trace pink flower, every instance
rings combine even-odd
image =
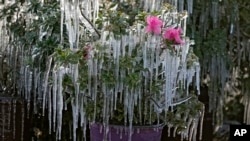
[[[180,35],[182,31],[180,28],[175,29],[177,28],[168,28],[164,33],[163,38],[169,40],[170,41],[174,41],[174,43],[178,44],[182,44],[183,42],[180,37]]]
[[[161,32],[161,27],[163,24],[162,20],[161,20],[156,16],[148,16],[146,20],[148,25],[147,24],[146,31],[147,33],[151,33],[152,32],[156,34],[160,34]]]
[[[90,58],[90,52],[92,48],[90,45],[87,45],[84,49],[83,55],[83,59],[86,60]]]

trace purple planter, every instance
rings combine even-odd
[[[161,135],[163,127],[163,125],[159,125],[157,126],[133,126],[133,128],[132,141],[160,141],[161,139]],[[127,127],[121,126],[111,125],[110,124],[108,133],[107,135],[108,141],[128,141],[129,137],[129,128]],[[90,137],[91,141],[103,141],[104,133],[103,134],[104,130],[102,124],[96,123],[90,125]]]

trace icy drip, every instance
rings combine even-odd
[[[105,141],[108,137],[109,127],[109,116],[108,118],[109,114],[109,96],[108,98],[109,91],[107,87],[107,86],[104,85],[106,84],[102,85],[102,91],[104,95],[103,98],[104,99],[103,106],[103,114],[102,112],[103,118],[103,129],[104,127],[103,131],[104,129],[103,136],[104,134],[103,138]]]
[[[51,71],[51,67],[52,59],[53,59],[51,55],[48,59],[47,63],[46,64],[46,70],[44,75],[44,79],[43,92],[43,100],[42,98],[43,102],[43,106],[42,104],[43,108],[43,112],[42,113],[44,117],[45,112],[45,108],[46,98],[48,86],[48,83],[49,75]]]
[[[33,110],[34,114],[37,114],[37,96],[38,82],[40,75],[40,73],[38,73],[38,69],[36,68],[35,68],[33,73],[34,75],[33,80],[34,78],[33,83],[33,93],[32,91],[33,95]]]
[[[118,40],[114,40],[112,44],[113,44],[112,47],[113,45],[113,50],[114,54],[113,54],[115,62],[115,78],[118,78],[119,80],[120,75],[119,77],[120,73],[119,75],[120,69],[119,71],[120,66],[119,68],[120,64],[119,66],[120,60],[119,62],[120,58],[120,54],[121,48],[120,50],[121,45],[121,41],[120,40],[116,41]],[[116,83],[115,86],[114,95],[115,99],[114,102],[114,106],[111,107],[112,109],[116,109],[117,95],[119,91],[119,88],[121,84],[120,83]],[[113,96],[112,99],[113,100]],[[113,101],[111,102],[113,103]]]
[[[88,73],[87,71],[88,75],[88,85],[87,83],[88,87],[87,85],[88,89],[88,96],[90,96],[91,97],[92,92],[91,94],[92,90],[91,92],[92,88],[92,78],[91,78],[93,70],[93,59],[89,59],[88,62]]]
[[[63,77],[66,72],[66,68],[62,67],[60,67],[57,73],[58,73],[58,75],[57,80],[53,80],[55,81],[59,81],[57,83],[57,91],[56,95],[57,99],[56,106],[57,107],[56,110],[57,124],[57,128],[56,132],[57,136],[57,140],[61,140],[61,136],[62,124],[62,119],[63,103],[63,93],[62,95],[63,88],[62,83]]]
[[[80,6],[81,6],[81,10],[83,10],[83,14],[88,18],[90,22],[94,23],[98,16],[99,11],[100,3],[104,3],[102,1],[98,0],[86,0],[88,1],[83,1]]]
[[[223,93],[219,95],[216,93],[218,89],[218,86],[221,85],[221,88],[225,88],[226,81],[228,77],[228,71],[226,68],[226,64],[225,60],[221,57],[217,55],[216,56],[212,58],[211,63],[209,66],[209,70],[211,70],[210,74],[211,76],[211,81],[212,81],[209,92],[209,105],[210,103],[209,109],[211,112],[214,108],[215,110],[213,114],[214,114],[214,118],[217,119],[216,121],[223,121],[223,113],[224,97],[224,89],[221,89],[221,93]],[[223,122],[219,122],[221,123]],[[221,114],[218,114],[219,113]]]
[[[63,44],[64,40],[63,33],[64,29],[63,31],[64,19],[65,7],[64,0],[61,0],[60,3],[61,16],[60,25],[60,43]]]
[[[25,86],[26,84],[25,88],[26,86],[25,91],[25,96],[27,103],[27,118],[29,118],[30,107],[31,95],[32,84],[33,78],[33,73],[30,69],[26,67],[27,69],[25,75],[26,73],[25,84],[26,82]]]
[[[187,0],[188,5],[187,9],[188,7],[188,13],[191,14],[193,13],[193,0],[188,0],[188,2]]]
[[[56,71],[54,69],[53,72],[53,77],[52,75],[53,79],[53,91],[52,89],[53,93],[53,98],[52,96],[53,100],[52,98],[53,108],[53,130],[55,133],[56,129],[56,120],[57,106],[57,82],[58,78],[57,77],[58,75]]]
[[[200,64],[197,62],[195,62],[195,69],[196,75],[195,73],[196,77],[196,78],[195,82],[197,83],[195,83],[198,95],[200,94]]]
[[[97,79],[98,75],[98,72],[99,74],[98,69],[98,63],[99,63],[97,59],[94,59],[93,70],[93,74],[94,78],[93,83],[94,87],[93,85],[93,91],[92,95],[93,95],[92,99],[94,100],[94,120],[93,118],[94,122],[96,117],[96,112],[97,98],[98,90],[97,92],[98,84],[98,79],[97,81],[98,77]]]
[[[45,79],[41,76],[44,76],[42,72],[39,72],[39,76],[37,82],[38,87],[37,92],[37,101],[35,102],[39,103],[36,105],[40,107],[38,108],[40,108],[42,102],[43,94],[43,86],[44,82],[43,79]]]
[[[51,95],[52,91],[51,93],[52,87],[52,85],[49,85],[49,87],[48,91],[49,89],[48,94],[48,113],[49,127],[49,134],[51,134],[51,130],[52,122],[51,124],[52,116],[52,103],[51,99],[53,99],[51,97],[52,93]]]
[[[132,89],[129,95],[129,99],[127,107],[128,109],[128,114],[129,120],[128,118],[129,122],[129,136],[128,141],[131,141],[133,132],[132,123],[133,125],[133,120],[134,106],[134,101],[133,96],[134,92]]]
[[[80,121],[80,126],[82,127],[83,137],[87,137],[86,136],[86,128],[88,123],[87,118],[85,114],[85,110],[84,103],[86,99],[85,100],[86,96],[85,98],[83,94],[81,90],[80,95],[80,103],[79,104],[80,108],[79,106],[80,113],[79,111]],[[85,139],[85,141],[86,141],[86,138]]]
[[[65,18],[65,22],[64,22],[66,26],[68,34],[70,49],[73,49],[78,47],[78,41],[79,35],[78,37],[79,22],[79,18],[75,16],[79,15],[78,14],[78,10],[79,4],[78,6],[78,1],[76,0],[71,3],[70,1],[66,0],[61,0],[61,7],[65,10],[60,12],[64,12]]]
[[[218,1],[213,1],[212,4],[211,11],[211,15],[213,19],[213,27],[216,28],[217,27],[218,17],[218,9],[219,9],[218,5]]]
[[[184,0],[178,0],[178,11],[183,11],[184,9]]]
[[[201,115],[200,120],[200,129],[199,134],[200,132],[199,139],[200,140],[202,140],[202,135],[203,131],[202,133],[203,129],[203,123],[205,112],[205,105],[202,105]]]
[[[165,75],[166,79],[165,80],[165,95],[164,93],[165,97],[165,109],[167,110],[168,108],[171,104],[172,90],[171,85],[172,81],[170,80],[171,74],[171,68],[167,66],[167,64],[171,64],[172,59],[170,57],[170,53],[165,51],[166,54],[164,60]]]
[[[79,90],[80,84],[78,83],[74,84],[76,85],[75,88],[75,95],[74,99],[71,100],[72,111],[73,119],[73,141],[76,141],[76,130],[78,125],[79,113]]]
[[[244,96],[244,100],[243,103],[245,108],[244,109],[244,121],[243,119],[244,123],[249,124],[250,122],[250,117],[249,119],[250,111],[250,99],[247,92],[246,94],[245,92]]]
[[[152,11],[160,9],[163,4],[164,0],[141,0],[140,3],[142,7],[143,7],[145,11]]]

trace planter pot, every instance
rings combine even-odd
[[[131,141],[160,141],[161,139],[161,135],[163,127],[163,124],[159,125],[151,126],[133,126],[133,130],[132,139]],[[115,125],[110,125],[109,128],[109,130],[107,135],[108,141],[128,141],[129,139],[129,128],[127,127]],[[102,124],[98,123],[94,123],[90,125],[90,140],[93,141],[103,141],[104,132]]]

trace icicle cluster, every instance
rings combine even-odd
[[[203,66],[201,72],[201,76],[208,76],[204,81],[209,87],[208,91],[209,99],[209,111],[213,111],[213,117],[214,125],[220,126],[223,122],[223,107],[227,96],[224,90],[228,81],[231,83],[229,79],[232,75],[230,68],[228,66],[228,61],[229,57],[228,52],[232,53],[235,48],[237,48],[237,61],[242,60],[242,52],[247,53],[247,51],[239,51],[243,49],[241,49],[239,37],[238,27],[239,27],[237,22],[238,18],[238,5],[236,1],[222,0],[224,1],[216,0],[212,1],[197,1],[197,5],[199,5],[198,9],[202,9],[193,11],[191,24],[193,24],[192,32],[192,36],[198,33],[198,35],[201,39],[202,45],[196,48],[201,48],[200,50],[204,52],[201,64]],[[225,27],[228,31],[219,31],[220,33],[225,32],[222,36],[213,36],[213,38],[210,38],[211,32],[215,31],[219,29],[219,27],[224,27],[225,22],[224,19],[229,20],[225,23],[231,23]],[[208,43],[213,51],[208,53],[206,50],[207,46],[202,46]],[[214,42],[213,40],[217,38],[221,40],[221,42]],[[229,38],[229,49],[227,44]],[[227,39],[223,39],[221,38],[230,37]],[[222,11],[231,11],[226,13]],[[228,16],[228,19],[224,18],[224,17]],[[233,36],[235,36],[236,40],[235,39]],[[236,42],[236,44],[232,43]]]

